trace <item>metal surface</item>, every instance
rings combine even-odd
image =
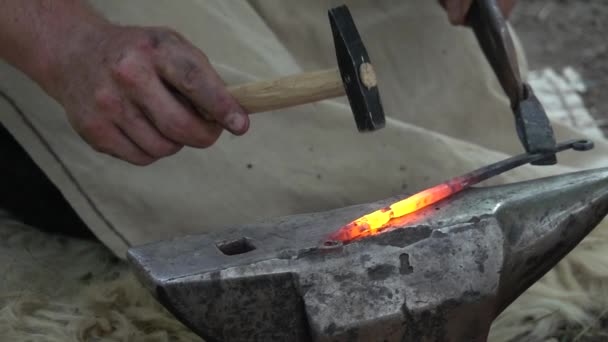
[[[532,164],[547,157],[547,153],[535,153],[533,154],[521,154],[489,165],[478,169],[459,177],[468,180],[469,183],[478,183],[510,170],[529,163]],[[594,143],[592,141],[584,139],[576,139],[560,143],[555,145],[551,153],[551,154],[565,151],[571,149],[575,151],[586,151],[590,150],[594,147]]]
[[[516,51],[506,21],[496,0],[474,0],[468,15],[468,22],[472,27],[480,45],[483,51],[495,73],[503,89],[509,98],[511,103],[512,107],[516,107],[518,103],[524,99],[524,91],[519,69]]]
[[[385,116],[379,93],[379,88],[376,86],[369,88],[363,84],[360,73],[361,65],[365,63],[371,63],[369,56],[363,43],[349,10],[345,5],[331,9],[328,13],[333,35],[337,60],[347,96],[354,115],[358,130],[363,132],[377,130],[385,126]]]
[[[518,105],[515,109],[515,116],[517,133],[526,151],[530,151],[547,152],[552,150],[555,146],[555,140],[553,130],[550,122],[542,105],[533,92],[532,88],[528,85],[524,83],[524,88],[526,96]],[[557,163],[557,158],[553,155],[533,163],[533,165],[552,165]]]
[[[391,203],[394,199],[321,213],[286,217],[262,223],[229,228],[222,233],[186,237],[131,249],[128,256],[138,277],[176,317],[209,341],[467,341],[484,339],[494,318],[524,291],[560,260],[586,236],[608,212],[608,168],[568,174],[502,186],[469,189],[416,213],[417,218],[401,227],[339,247],[318,248],[319,243],[331,232],[353,219]]]
[[[509,98],[515,118],[516,129],[520,140],[527,153],[535,153],[550,152],[555,146],[555,139],[553,130],[544,109],[534,94],[530,86],[522,81],[517,60],[517,56],[509,29],[496,0],[475,0],[472,5],[467,18],[489,63],[493,69],[503,89]],[[553,155],[533,163],[533,165],[552,165],[557,163],[557,158]]]

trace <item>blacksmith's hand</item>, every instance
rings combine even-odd
[[[0,56],[26,73],[65,108],[69,122],[78,134],[97,151],[119,158],[136,165],[148,165],[159,159],[177,153],[182,147],[207,148],[214,144],[224,129],[235,135],[243,135],[249,129],[249,120],[244,110],[231,95],[205,55],[181,35],[167,28],[123,26],[111,23],[99,15],[82,0],[32,1],[1,0],[2,8],[0,19]]]

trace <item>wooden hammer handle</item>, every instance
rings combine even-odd
[[[337,97],[344,96],[345,92],[344,85],[338,68],[333,69],[304,73],[271,80],[267,80],[229,87],[229,91],[248,113],[255,113],[275,110]]]

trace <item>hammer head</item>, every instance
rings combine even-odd
[[[329,17],[334,39],[336,55],[343,83],[355,120],[358,130],[362,132],[379,130],[385,126],[385,118],[374,71],[367,52],[347,6],[341,6],[329,10]]]
[[[396,199],[320,213],[294,216],[233,228],[220,233],[186,237],[135,248],[129,251],[129,258],[138,277],[174,315],[208,341],[461,341],[484,340],[495,317],[579,243],[608,212],[608,169],[599,169],[502,186],[470,189],[420,211],[418,218],[387,232],[338,247],[320,247],[319,242],[346,222],[383,207]]]

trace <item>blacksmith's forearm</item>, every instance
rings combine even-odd
[[[21,70],[44,87],[51,87],[56,77],[55,66],[63,59],[62,64],[70,55],[70,51],[74,45],[87,39],[94,35],[98,28],[108,23],[94,11],[85,0],[0,0],[0,57]]]

